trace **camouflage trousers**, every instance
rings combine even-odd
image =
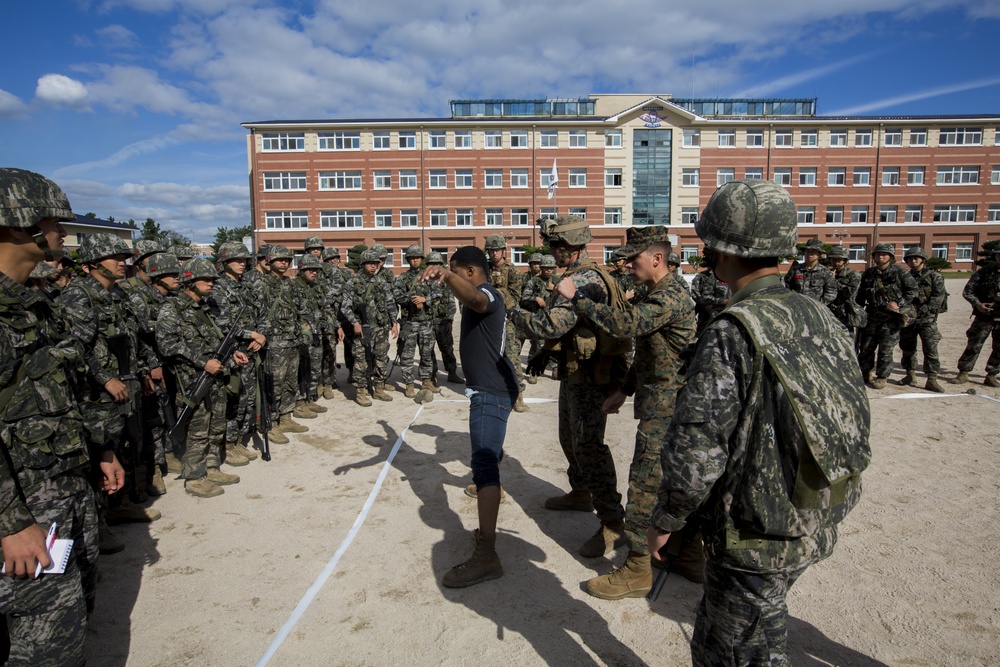
[[[888,378],[890,374],[894,350],[900,339],[900,320],[895,317],[869,312],[867,325],[860,333],[858,361],[862,372],[867,375],[874,369],[876,378]]]
[[[227,395],[226,386],[220,381],[215,381],[203,402],[196,406],[189,422],[185,439],[185,449],[181,459],[183,479],[199,479],[207,474],[206,468],[218,468],[223,461],[226,430],[226,415]]]
[[[525,388],[526,384],[521,357],[521,347],[523,344],[523,339],[518,339],[517,332],[517,328],[511,319],[506,320],[505,347],[506,356],[511,360],[516,372],[519,391],[523,392]]]
[[[354,359],[354,364],[351,375],[351,383],[358,388],[367,387],[369,372],[371,372],[372,380],[375,385],[382,384],[386,381],[389,361],[388,356],[389,347],[390,327],[372,327],[372,340],[371,344],[373,360],[373,368],[369,371],[364,344],[362,336],[352,336],[351,342]]]
[[[609,392],[606,385],[577,384],[561,381],[558,406],[559,422],[559,441],[569,466],[567,471],[571,488],[575,491],[590,491],[598,517],[603,521],[617,521],[623,517],[620,494],[617,489],[617,480],[613,457],[604,439],[607,417],[601,408]]]
[[[984,318],[977,316],[966,333],[968,340],[967,345],[958,362],[958,371],[971,372],[974,368],[985,341],[992,336],[992,351],[987,361],[986,374],[997,374],[1000,370],[1000,319]]]
[[[438,321],[434,326],[434,332],[437,345],[441,352],[443,366],[446,372],[451,373],[457,372],[457,359],[454,351],[453,324],[453,320]],[[437,360],[435,356],[433,363],[432,376],[436,377],[437,373]]]
[[[337,355],[338,337],[335,331],[322,334],[322,346],[323,350],[320,379],[321,384],[339,387],[339,383],[336,379],[337,362],[336,361]]]
[[[269,351],[273,381],[275,411],[272,415],[273,419],[290,413],[294,410],[296,398],[298,391],[299,365],[299,350],[297,344],[283,341],[281,347],[272,347]]]
[[[252,363],[238,369],[239,377],[239,390],[237,394],[227,393],[226,421],[226,427],[225,442],[230,443],[243,443],[244,439],[254,431],[256,424],[257,379],[256,374],[256,355],[252,355]]]
[[[57,523],[58,537],[74,539],[73,554],[63,575],[42,575],[38,580],[0,577],[0,613],[6,614],[10,644],[8,667],[55,667],[84,664],[87,614],[93,611],[96,597],[98,546],[98,522],[93,490],[87,480],[86,470],[80,469],[62,474],[24,490],[26,505],[41,528],[46,531],[53,522]]]
[[[936,316],[922,319],[907,327],[901,329],[899,344],[902,354],[901,364],[905,371],[914,371],[918,368],[916,356],[918,337],[921,343],[923,356],[923,371],[928,376],[936,376],[940,371],[941,365],[938,353],[938,344],[942,338],[937,325]]]
[[[787,654],[787,593],[807,566],[769,571],[752,571],[725,567],[709,558],[705,566],[704,592],[698,610],[691,642],[693,666],[739,665],[751,667],[785,667],[790,665]]]
[[[322,373],[323,353],[322,339],[318,338],[315,344],[311,344],[300,347],[299,372],[299,390],[296,398],[303,400],[316,401],[318,397],[318,387],[320,383]]]
[[[639,421],[635,439],[635,449],[629,471],[629,483],[624,517],[625,533],[629,540],[629,550],[643,555],[648,554],[646,534],[650,518],[657,502],[659,485],[662,478],[660,455],[670,421],[670,415],[653,419],[643,419]]]
[[[413,321],[404,323],[401,328],[400,337],[404,340],[400,357],[400,368],[404,382],[408,384],[415,383],[413,372],[415,357],[418,347],[420,356],[418,374],[419,380],[430,379],[433,373],[433,360],[435,340],[435,335],[432,321],[418,322]]]
[[[149,468],[155,465],[163,465],[165,461],[167,435],[161,405],[157,394],[148,395],[141,398],[142,408],[142,431],[143,449],[141,462]]]

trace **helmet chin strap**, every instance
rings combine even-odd
[[[64,249],[51,249],[43,231],[37,225],[33,225],[27,229],[35,244],[44,252],[45,260],[50,261],[60,260],[67,255]]]
[[[196,281],[192,281],[190,285],[187,289],[188,289],[198,295],[202,299],[207,298],[210,292],[204,292],[199,289],[196,284]]]
[[[92,266],[92,271],[96,271],[112,282],[116,281],[120,278],[100,263],[90,265]]]

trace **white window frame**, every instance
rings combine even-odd
[[[855,132],[855,138],[854,147],[871,147],[873,144],[873,131],[870,129],[857,129]]]
[[[529,187],[528,180],[528,169],[511,169],[509,174],[510,182],[510,187],[513,189],[525,189]]]
[[[555,149],[559,147],[559,130],[540,130],[539,146],[543,149]]]
[[[529,222],[529,210],[526,208],[510,208],[510,222],[512,226],[528,226]]]
[[[830,148],[846,148],[848,144],[848,132],[846,129],[830,130]]]
[[[320,132],[318,135],[318,151],[360,151],[360,132]]]
[[[605,168],[605,188],[623,188],[623,176],[621,168]]]
[[[443,150],[447,148],[447,131],[433,130],[428,132],[428,150]]]
[[[503,187],[503,169],[484,169],[484,187],[487,189],[499,189]]]
[[[622,207],[606,207],[604,211],[604,225],[617,226],[622,224]]]
[[[979,127],[944,127],[939,130],[939,146],[957,146],[982,145],[982,140],[983,128]]]
[[[979,166],[938,166],[936,174],[936,185],[941,186],[952,186],[975,185],[979,184]]]
[[[851,244],[848,250],[849,262],[867,262],[867,244]]]
[[[930,258],[934,258],[948,260],[948,254],[949,244],[945,242],[946,243],[932,243],[930,254]]]
[[[372,132],[373,142],[373,150],[391,150],[391,132]]]
[[[587,168],[581,169],[569,169],[568,174],[568,188],[585,188],[587,185]]]
[[[717,147],[722,148],[736,148],[736,133],[735,129],[718,129]]]
[[[814,224],[815,220],[815,207],[809,206],[799,206],[797,209],[797,225],[810,224]]]
[[[992,166],[991,171],[990,185],[996,186],[1000,185],[1000,166]]]
[[[973,243],[956,243],[955,252],[955,261],[971,261],[973,258]],[[1000,207],[998,207],[998,215],[1000,215]]]
[[[692,257],[696,257],[698,254],[698,246],[681,246],[681,258],[683,262],[687,263]]]
[[[376,228],[388,228],[392,227],[393,218],[391,209],[387,209],[383,210],[374,210],[374,223]]]
[[[568,214],[577,216],[584,220],[588,219],[587,218],[587,211],[586,207],[570,207],[568,210]]]
[[[883,147],[901,147],[903,144],[903,132],[901,128],[891,128],[885,130],[883,134]]]
[[[851,206],[851,224],[867,224],[869,220],[869,208],[867,205]]]
[[[587,148],[587,130],[568,130],[569,138],[569,147],[575,149]]]
[[[605,138],[605,148],[623,148],[623,135],[622,130],[606,130],[604,134]]]
[[[320,211],[320,228],[361,228],[363,225],[363,214],[361,210],[331,210],[331,211]]]
[[[881,183],[886,187],[898,187],[900,184],[900,171],[899,167],[883,167]]]
[[[399,150],[416,150],[416,133],[413,131],[399,131],[397,136],[398,140],[398,146]]]
[[[834,206],[832,207],[827,207],[826,212],[826,224],[843,224],[843,215],[844,211],[842,206]]]
[[[494,150],[503,148],[503,134],[502,130],[484,130],[484,148]]]
[[[996,204],[989,204],[987,211],[987,222],[1000,222],[1000,205]]]
[[[818,130],[812,129],[814,130],[802,130],[800,133],[800,139],[799,144],[801,148],[818,148]]]
[[[528,130],[510,130],[510,148],[515,149],[526,149],[529,147],[528,140]]]
[[[699,148],[701,143],[700,140],[700,129],[682,129],[682,147],[689,148]]]
[[[447,177],[447,170],[443,169],[428,170],[428,189],[446,189],[448,180]]]
[[[692,225],[697,221],[699,213],[698,207],[681,207],[681,224]]]
[[[362,190],[362,172],[359,170],[350,170],[348,171],[341,171],[319,172],[319,191],[358,191]]]
[[[682,187],[700,187],[700,168],[682,168]]]
[[[415,190],[418,188],[417,175],[415,170],[401,170],[398,172],[399,190]]]
[[[373,190],[391,190],[392,186],[392,176],[390,170],[377,170],[373,172]]]
[[[918,146],[922,147],[927,145],[927,136],[928,132],[926,128],[911,128],[909,131],[909,145],[912,147]]]
[[[779,168],[775,168],[773,174],[772,181],[783,187],[790,187],[792,182],[792,169],[788,167],[783,167]]]
[[[400,211],[400,227],[415,227],[419,226],[419,211],[416,209],[404,209]]]
[[[893,205],[884,205],[880,206],[879,217],[879,223],[888,223],[892,224],[897,222],[897,217],[898,207]]]
[[[925,176],[926,168],[922,166],[911,166],[907,168],[907,186],[912,187],[920,187],[925,185]]]
[[[774,148],[793,148],[793,130],[789,129],[778,129],[774,131]]]
[[[975,222],[976,209],[976,205],[934,205],[934,222]]]
[[[828,170],[828,174],[827,185],[830,187],[846,187],[846,168],[842,167],[830,167]]]
[[[456,227],[470,227],[474,225],[473,209],[456,209],[455,214],[455,223]]]
[[[855,187],[869,187],[871,184],[871,169],[867,167],[855,167],[852,171],[852,185]]]
[[[446,209],[431,209],[429,212],[429,226],[434,227],[448,227],[448,210]]]
[[[763,180],[763,168],[746,168],[745,171],[745,179],[752,179]]]
[[[747,148],[765,148],[764,137],[764,133],[763,129],[746,130],[746,142]]]
[[[304,142],[305,132],[295,133],[286,132],[282,133],[262,133],[262,152],[304,152]]]
[[[544,189],[548,188],[551,182],[551,169],[546,168],[539,171],[539,187]]]
[[[904,223],[920,223],[922,220],[922,205],[907,205],[904,209]]]
[[[735,180],[735,168],[719,168],[717,171],[716,187],[720,187],[731,181]]]
[[[307,176],[306,172],[264,172],[264,192],[292,191],[307,191]]]
[[[503,208],[487,208],[485,211],[485,226],[498,227],[503,225]]]
[[[798,183],[799,187],[817,187],[817,168],[804,167],[799,169],[799,174]]]
[[[472,132],[469,130],[456,130],[454,133],[454,147],[458,150],[466,150],[472,148]]]
[[[455,189],[472,189],[474,186],[474,179],[473,170],[469,169],[455,169]]]
[[[265,212],[265,229],[299,229],[308,228],[308,215],[307,211],[273,211],[269,212]]]

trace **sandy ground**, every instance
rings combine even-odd
[[[423,408],[396,392],[394,401],[363,408],[344,397],[326,402],[331,411],[310,422],[311,431],[273,448],[274,460],[232,470],[243,478],[220,498],[202,500],[185,495],[180,480],[168,480],[169,493],[154,503],[164,517],[153,524],[117,527],[129,548],[102,560],[98,607],[88,628],[89,665],[253,665],[271,648],[271,665],[685,665],[700,586],[672,576],[658,600],[600,601],[582,592],[581,581],[609,571],[625,557],[622,551],[602,559],[581,559],[575,550],[598,526],[594,515],[545,511],[542,500],[566,490],[565,465],[556,440],[556,382],[545,378],[529,388],[529,412],[511,416],[502,471],[507,498],[501,508],[499,545],[505,577],[460,591],[441,588],[440,575],[471,553],[471,531],[476,525],[475,502],[462,493],[469,481],[466,401],[457,385]],[[981,386],[988,345],[969,384],[943,396],[892,384],[880,392],[869,390],[873,412],[872,457],[861,505],[845,520],[834,556],[807,571],[789,595],[791,651],[795,665],[996,665],[1000,659],[1000,578],[997,574],[1000,391]],[[963,347],[970,308],[960,297],[963,281],[948,281],[952,312],[942,316],[944,377],[951,378]],[[606,439],[614,449],[623,491],[636,427],[630,410],[609,419]],[[299,605],[304,608],[280,645],[275,640]],[[363,521],[358,519],[384,471],[384,480]],[[388,469],[384,464],[399,441],[398,451]]]

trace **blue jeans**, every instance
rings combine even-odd
[[[503,445],[512,404],[509,395],[499,395],[479,391],[467,390],[470,400],[469,422],[471,445],[471,465],[473,473],[473,480],[478,489],[493,485],[500,486],[499,463],[503,457]]]

